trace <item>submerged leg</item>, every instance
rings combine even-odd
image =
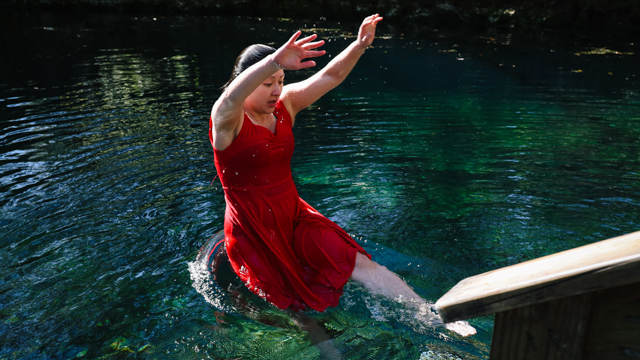
[[[351,279],[359,282],[372,292],[383,295],[390,298],[404,302],[407,306],[416,308],[422,311],[429,311],[432,307],[409,287],[408,284],[397,275],[389,270],[384,266],[378,264],[370,259],[365,255],[357,252],[355,267],[351,275]],[[476,334],[476,330],[466,322],[462,321],[445,324],[446,328],[463,336],[468,336]]]
[[[342,356],[322,327],[318,324],[316,320],[302,313],[290,312],[293,322],[304,331],[307,332],[312,343],[318,349],[325,359],[332,360],[341,360]]]

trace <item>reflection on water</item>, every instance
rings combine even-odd
[[[234,307],[204,285],[209,280],[190,266],[202,244],[222,227],[224,200],[217,181],[206,133],[209,110],[241,48],[253,42],[280,43],[298,27],[317,28],[333,55],[351,41],[350,25],[242,19],[31,14],[1,20],[3,48],[13,56],[0,57],[0,271],[0,355],[6,358],[140,357],[159,358],[319,358],[319,352],[286,314],[252,297],[247,302],[249,311]],[[297,146],[293,161],[294,177],[302,197],[353,235],[380,262],[406,279],[420,295],[433,302],[461,279],[488,270],[637,230],[640,198],[637,188],[640,157],[638,45],[627,42],[573,42],[560,39],[524,40],[514,36],[409,37],[389,31],[378,39],[343,85],[299,115],[295,130]],[[438,327],[427,326],[412,314],[349,283],[339,308],[313,314],[346,359],[487,358],[492,328],[491,317],[471,320],[480,333],[471,339],[462,339]],[[313,70],[287,74],[287,82],[308,76]]]

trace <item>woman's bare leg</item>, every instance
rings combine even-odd
[[[355,267],[351,275],[351,279],[359,282],[373,292],[397,300],[405,301],[409,305],[413,304],[418,305],[426,305],[426,302],[418,295],[398,276],[394,273],[390,271],[384,266],[378,264],[361,253],[357,253]]]
[[[318,324],[316,320],[302,313],[296,312],[290,312],[292,319],[297,326],[307,333],[312,344],[314,346],[318,349],[325,359],[332,360],[342,360],[342,356],[322,327]]]
[[[375,293],[383,295],[389,298],[402,301],[408,306],[423,310],[427,310],[431,308],[429,304],[412,290],[400,277],[383,266],[376,263],[361,253],[357,253],[355,267],[351,275],[351,279],[359,282],[371,291]],[[446,328],[463,336],[468,336],[476,334],[476,330],[466,322],[462,321],[445,324]]]

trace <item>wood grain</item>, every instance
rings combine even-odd
[[[573,359],[596,360],[628,360],[640,358],[640,282],[594,292],[555,300],[518,308],[501,312],[496,315],[490,358],[492,360],[554,360]]]
[[[499,313],[496,316],[490,356],[491,360],[553,360],[582,359],[591,305],[591,294],[584,294],[558,300],[527,306]]]
[[[640,359],[640,282],[599,292],[594,295],[592,316],[588,336],[585,359],[594,360],[599,359],[616,360],[623,360]]]

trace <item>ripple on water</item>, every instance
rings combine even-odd
[[[184,345],[182,344],[168,344],[170,345],[166,345],[161,348],[161,353],[166,356],[171,357],[178,357],[186,353],[186,349]]]
[[[294,20],[272,23],[262,18],[259,32],[254,19],[142,17],[61,13],[29,16],[0,22],[3,29],[21,39],[6,62],[0,93],[0,268],[0,331],[3,337],[3,355],[9,359],[144,356],[163,358],[319,358],[319,352],[284,313],[258,300],[240,305],[190,265],[199,246],[223,225],[224,199],[220,185],[209,186],[215,174],[206,132],[210,108],[228,74],[240,44],[248,38],[270,43],[301,26]],[[613,56],[585,62],[559,46],[518,44],[515,38],[499,45],[468,39],[408,39],[389,36],[370,49],[346,82],[297,116],[293,172],[302,198],[351,233],[361,234],[357,240],[383,264],[398,273],[431,302],[460,280],[476,273],[629,232],[638,229],[639,134],[637,56]],[[448,359],[488,357],[492,320],[476,319],[479,334],[471,340],[458,339],[409,311],[371,295],[356,286],[347,286],[339,307],[321,314],[309,313],[327,330],[339,351],[348,359]],[[332,51],[349,43],[332,28]],[[292,77],[313,74],[312,69]]]

